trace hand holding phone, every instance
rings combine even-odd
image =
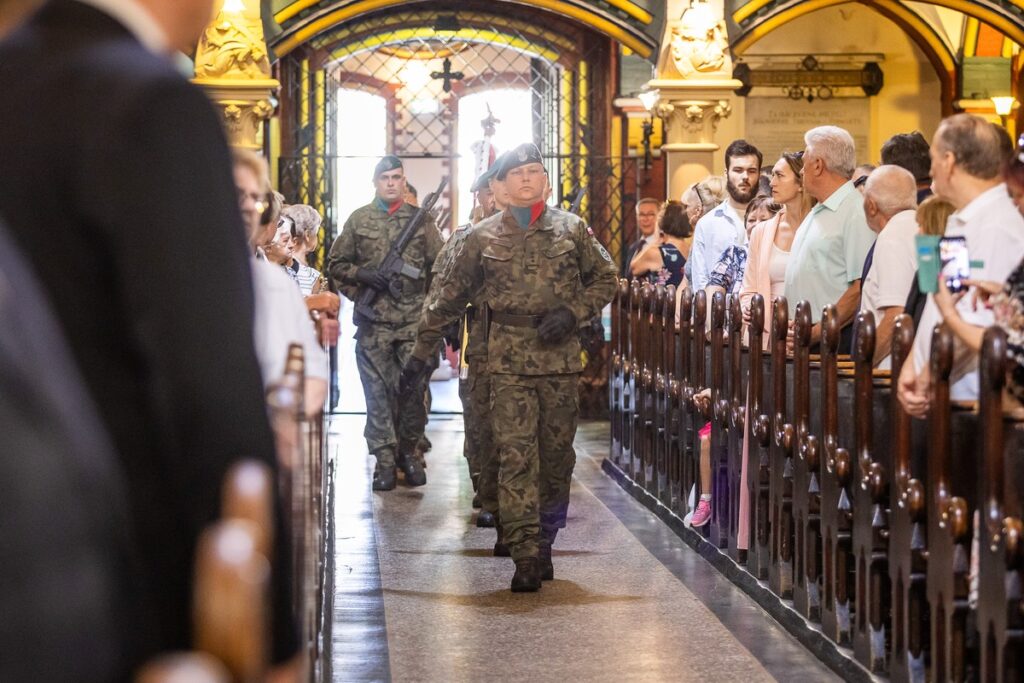
[[[962,236],[955,237],[942,237],[939,241],[939,254],[941,265],[941,274],[947,287],[952,294],[963,292],[967,288],[966,282],[970,277],[970,260],[967,247],[966,238]]]

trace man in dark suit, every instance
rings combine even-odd
[[[226,470],[238,457],[256,458],[277,467],[253,345],[253,299],[245,240],[228,151],[218,117],[204,94],[186,81],[171,64],[170,51],[193,46],[211,16],[211,0],[52,0],[0,43],[0,178],[0,211],[47,291],[91,395],[112,438],[124,472],[141,571],[122,590],[129,592],[136,613],[125,624],[138,639],[129,659],[134,665],[158,652],[190,646],[190,593],[194,546],[200,531],[219,514],[219,491]],[[274,557],[274,662],[295,654],[295,632],[289,609],[288,540],[279,518]]]
[[[130,528],[126,513],[124,482],[111,445],[73,363],[62,334],[41,291],[6,229],[0,224],[0,374],[0,432],[3,436],[3,454],[0,461],[0,614],[0,681],[102,682],[123,678],[128,635],[120,627],[128,617],[122,588],[132,577]]]
[[[650,241],[657,238],[657,229],[658,215],[661,201],[651,198],[641,198],[636,205],[637,223],[637,238],[628,248],[621,270],[621,278],[631,279],[630,264],[634,257],[644,249]]]

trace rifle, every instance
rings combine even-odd
[[[435,220],[438,229],[443,231],[445,227],[449,224],[451,217],[451,209],[442,209],[438,214]]]
[[[576,185],[575,194],[572,204],[570,205],[569,212],[576,215],[579,215],[582,200],[586,193],[585,189],[580,185]]]
[[[428,195],[415,214],[409,221],[377,267],[378,272],[383,273],[389,282],[388,292],[395,300],[402,294],[402,284],[398,276],[403,275],[412,279],[419,279],[423,274],[421,270],[406,263],[402,257],[406,248],[416,234],[446,186],[449,178],[443,177],[436,191]],[[364,321],[373,321],[377,318],[371,307],[379,292],[371,287],[365,287],[360,293],[354,309],[354,321],[358,324]]]

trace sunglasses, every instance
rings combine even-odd
[[[859,188],[865,184],[866,184],[868,178],[867,174],[854,180],[853,184],[855,188]]]

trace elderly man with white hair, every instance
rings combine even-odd
[[[909,171],[894,165],[883,165],[874,170],[869,176],[864,188],[864,212],[869,229],[878,235],[866,261],[863,273],[860,310],[872,313],[876,323],[876,340],[874,362],[876,366],[885,369],[890,367],[891,338],[896,319],[902,312],[916,272],[915,237],[918,231],[916,216],[917,194],[916,180]]]
[[[818,203],[805,218],[798,231],[793,243],[785,277],[785,293],[792,315],[798,302],[804,300],[810,302],[813,325],[811,333],[812,344],[820,340],[820,321],[823,309],[828,304],[835,304],[841,326],[846,327],[852,320],[858,308],[863,264],[875,237],[867,225],[862,198],[851,180],[856,164],[854,140],[846,130],[833,126],[820,126],[805,133],[806,148],[803,154],[803,188]]]

